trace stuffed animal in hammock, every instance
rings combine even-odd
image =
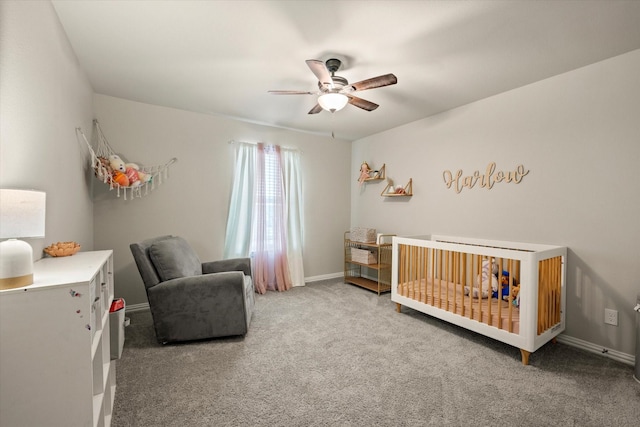
[[[113,169],[112,169],[108,158],[104,157],[97,157],[98,162],[94,165],[94,169],[96,177],[97,177],[105,182],[110,182],[111,178],[113,174]]]

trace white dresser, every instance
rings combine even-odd
[[[110,426],[116,387],[115,376],[115,361],[110,361],[109,309],[114,296],[113,259],[112,251],[83,252],[67,257],[42,259],[34,264],[34,284],[26,287],[0,291],[0,426],[62,426],[66,427],[85,426]]]

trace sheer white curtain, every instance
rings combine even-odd
[[[288,233],[287,250],[290,274],[293,286],[304,286],[303,251],[304,227],[303,209],[304,203],[303,199],[300,151],[284,148],[282,149],[283,171],[283,177],[285,193],[287,214],[287,229]]]
[[[225,239],[225,246],[223,255],[225,259],[243,257],[250,256],[251,229],[253,210],[253,198],[256,168],[257,148],[254,144],[236,143],[234,177],[227,223]]]
[[[254,282],[258,292],[263,293],[267,290],[286,290],[293,286],[304,286],[303,259],[302,255],[303,239],[303,205],[300,166],[300,153],[296,150],[284,149],[276,145],[237,143],[236,160],[233,186],[226,232],[224,258],[230,258],[251,256]]]

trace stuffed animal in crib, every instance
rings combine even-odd
[[[467,286],[465,286],[465,295],[471,293],[474,298],[488,298],[490,294],[498,289],[498,281],[497,277],[498,269],[498,265],[493,260],[485,259],[482,263],[482,271],[477,277],[476,283],[477,287],[475,286],[471,289]]]
[[[509,284],[510,280],[509,279],[510,275],[508,271],[504,270],[503,269],[501,277],[501,290],[495,289],[493,290],[492,295],[493,298],[508,300],[509,294]]]
[[[518,286],[513,286],[512,289],[512,302],[515,307],[519,307],[520,305],[520,284],[516,285]]]

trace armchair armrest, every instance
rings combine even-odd
[[[206,262],[202,263],[202,268],[203,274],[224,272],[235,271],[242,271],[244,275],[251,276],[251,258],[232,258],[234,259],[229,259]]]
[[[149,289],[151,295],[155,298],[162,299],[168,303],[172,303],[181,298],[187,298],[196,301],[201,301],[205,298],[224,298],[226,296],[231,296],[236,293],[240,296],[243,296],[244,276],[238,271],[205,274],[198,276],[192,276],[173,279],[163,282]]]

